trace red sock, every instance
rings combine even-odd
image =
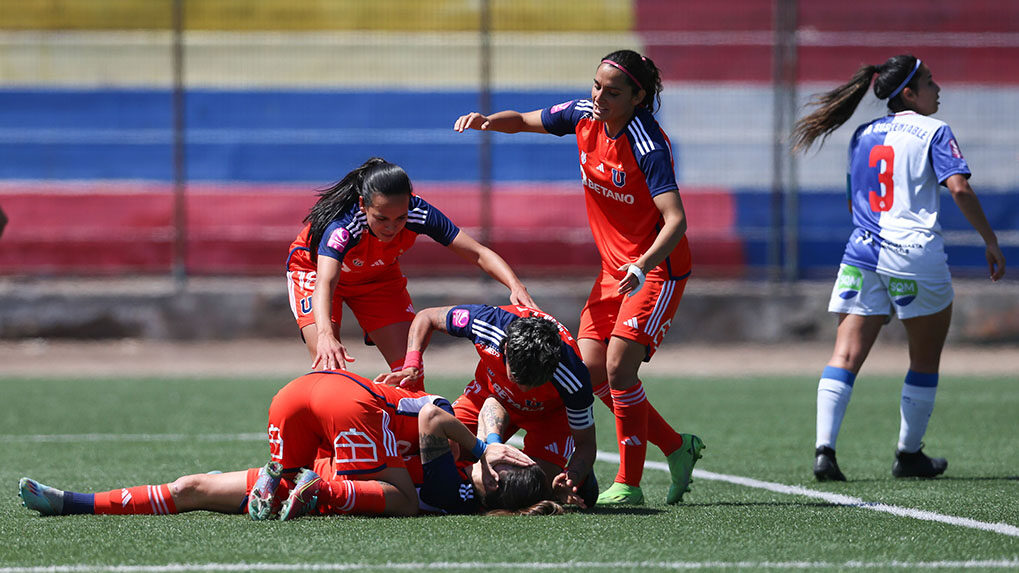
[[[641,382],[638,380],[637,384],[623,391],[611,390],[616,421],[616,433],[620,451],[620,464],[618,473],[614,481],[633,486],[639,486],[642,475],[646,455],[648,428],[648,405]]]
[[[648,441],[661,449],[664,455],[668,456],[682,446],[683,442],[682,436],[671,427],[671,426],[648,401],[648,415],[647,422],[648,426],[647,437]],[[603,401],[610,410],[614,410],[612,397],[608,383],[605,382],[593,389],[594,394]]]
[[[168,484],[161,485],[148,485],[124,488],[94,494],[94,514],[114,514],[118,515],[133,514],[176,514],[177,510],[169,490]]]
[[[331,480],[324,481],[318,495],[318,508],[324,514],[359,514],[382,515],[385,509],[385,499],[383,487],[379,482],[372,480]]]
[[[593,394],[597,397],[612,411],[614,412],[613,401],[608,382],[607,381],[593,388]]]

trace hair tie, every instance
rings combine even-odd
[[[923,61],[917,57],[915,65],[913,69],[906,77],[903,81],[888,97],[889,100],[893,98],[897,95],[904,89],[914,76],[922,62]]]
[[[621,71],[625,74],[636,84],[639,89],[643,90],[644,88],[642,84],[637,79],[637,78],[624,67],[618,63],[608,59],[601,60],[603,64],[607,64],[616,68]]]

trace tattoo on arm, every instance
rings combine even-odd
[[[420,456],[423,463],[427,463],[441,456],[450,451],[449,443],[446,437],[429,434],[421,434],[419,439],[420,451]]]
[[[508,414],[504,407],[495,399],[489,398],[484,403],[479,413],[479,417],[478,436],[484,440],[489,434],[494,432],[503,435],[508,426]]]

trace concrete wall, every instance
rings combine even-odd
[[[182,291],[169,279],[91,280],[6,279],[0,282],[0,340],[36,338],[94,339],[217,340],[248,339],[298,339],[281,278],[277,279],[192,279]],[[835,320],[825,311],[831,283],[809,282],[782,284],[696,280],[689,285],[665,344],[681,344],[685,341],[728,343],[743,342],[772,343],[834,340]],[[956,281],[956,301],[950,342],[1013,344],[1019,342],[1019,286],[1015,282]],[[501,285],[473,280],[412,280],[409,286],[417,308],[466,302],[508,303]],[[573,330],[590,286],[588,281],[531,281],[526,281],[534,299]],[[343,339],[357,345],[361,334],[349,312],[344,321]],[[887,326],[883,340],[904,340],[904,332],[898,320]]]

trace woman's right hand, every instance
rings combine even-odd
[[[323,332],[319,334],[316,350],[316,356],[312,366],[312,370],[329,370],[346,369],[346,363],[356,361],[353,357],[348,354],[341,341],[327,332]]]
[[[491,122],[488,117],[477,112],[472,112],[470,113],[459,117],[454,124],[454,130],[461,133],[468,129],[481,130],[486,130]]]

